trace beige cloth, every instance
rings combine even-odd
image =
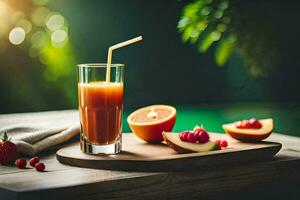
[[[30,114],[8,115],[7,119],[9,119],[9,121],[6,120],[5,115],[2,115],[0,119],[0,134],[7,132],[9,137],[17,146],[20,153],[30,156],[32,156],[40,152],[49,148],[67,141],[79,133],[80,129],[79,121],[77,112],[73,111],[61,112],[45,112],[39,115],[35,113]]]

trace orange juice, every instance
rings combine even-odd
[[[123,83],[98,81],[100,82],[80,83],[78,85],[78,93],[80,118],[82,129],[83,134],[90,143],[95,144],[112,144],[120,136],[122,124],[123,95]]]

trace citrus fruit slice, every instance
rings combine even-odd
[[[127,121],[132,131],[140,138],[148,142],[153,143],[159,143],[163,141],[162,131],[170,132],[173,128],[175,123],[176,117],[176,110],[174,107],[166,105],[151,105],[137,110],[132,113],[128,116]]]

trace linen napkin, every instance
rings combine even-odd
[[[0,134],[7,132],[8,135],[17,146],[20,153],[30,156],[32,156],[42,151],[67,141],[79,133],[80,129],[79,121],[75,115],[78,116],[77,112],[67,112],[46,112],[39,116],[37,115],[30,116],[30,114],[23,114],[24,118],[21,118],[20,115],[9,116],[10,122],[4,127],[6,120],[0,118]]]

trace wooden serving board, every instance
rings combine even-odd
[[[227,149],[207,152],[197,153],[179,154],[165,144],[150,144],[145,142],[138,138],[133,134],[123,134],[123,141],[122,152],[116,155],[107,156],[95,155],[88,155],[81,152],[79,143],[73,143],[57,151],[56,156],[59,161],[64,164],[88,168],[119,170],[142,171],[158,171],[189,170],[198,169],[202,167],[213,166],[245,162],[253,160],[263,160],[270,159],[280,150],[282,145],[278,143],[269,142],[249,143],[243,143],[235,140],[224,134],[210,133],[210,136],[213,141],[219,139],[226,139],[229,144]]]

